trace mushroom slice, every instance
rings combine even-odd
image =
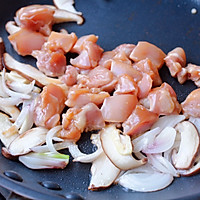
[[[82,13],[75,10],[74,5],[73,7],[74,1],[75,0],[55,0],[53,1],[55,6],[59,9],[61,9],[72,12],[73,13],[80,15],[82,15]]]
[[[32,148],[36,146],[41,145],[46,142],[46,135],[48,131],[48,129],[41,127],[37,127],[29,130],[20,135],[9,145],[8,150],[11,155],[16,156],[25,154],[30,152]]]
[[[20,113],[20,111],[17,107],[13,105],[14,106],[4,106],[0,105],[0,110],[9,115],[10,116],[10,120],[13,122],[14,120],[15,122],[18,117]]]
[[[105,188],[110,186],[115,180],[118,176],[120,172],[120,169],[119,169],[112,164],[112,163],[103,152],[93,163],[91,169],[91,173],[92,175],[90,183],[88,189],[91,190],[96,190]]]
[[[140,160],[136,160],[132,155],[133,150],[131,141],[130,136],[120,134],[120,130],[115,127],[115,125],[108,125],[106,128],[102,129],[101,133],[100,131],[100,136],[102,147],[105,153],[112,163],[118,168],[122,170],[127,170],[135,168],[145,164],[148,160],[145,158]]]
[[[8,21],[5,26],[6,30],[10,35],[15,33],[21,30],[21,28],[16,25],[14,21]]]
[[[3,68],[3,53],[5,53],[5,47],[4,42],[1,36],[0,38],[0,70],[4,69]]]
[[[0,112],[0,138],[5,147],[7,148],[10,144],[18,135],[18,133],[16,132],[11,132],[14,134],[8,134],[7,130],[8,130],[12,127],[13,123],[9,120],[9,116],[7,116],[7,115]]]
[[[21,63],[16,60],[11,56],[7,53],[4,53],[4,63],[7,69],[16,71],[23,76],[31,81],[34,80],[35,80],[37,85],[39,86],[43,86],[47,85],[51,83],[57,84],[61,84],[61,81],[58,79],[48,77],[41,72],[39,70],[32,66],[28,64]]]
[[[70,22],[74,22],[74,21],[78,23],[76,24],[82,24],[84,21],[82,16],[81,18],[81,16],[70,12],[65,10],[57,9],[56,8],[54,15],[53,14],[54,18],[54,22],[52,23],[59,23]]]
[[[176,149],[173,150],[172,155],[172,161],[174,165],[177,169],[189,169],[193,164],[194,163],[197,156],[198,152],[200,148],[200,140],[198,131],[192,123],[188,121],[184,121],[180,123],[175,127],[177,134],[180,134],[181,136],[180,147],[179,145],[178,153]]]
[[[199,173],[200,171],[200,159],[197,159],[192,167],[186,170],[177,170],[180,175],[183,176],[192,176]]]

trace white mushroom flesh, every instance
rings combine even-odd
[[[100,135],[100,136],[102,147],[104,151],[107,156],[115,166],[122,170],[127,170],[138,167],[145,164],[147,161],[146,159],[138,160],[135,159],[132,155],[132,150],[133,152],[131,141],[129,137],[130,136],[120,135],[120,130],[115,127],[114,125],[110,125],[101,130]]]
[[[197,130],[193,124],[191,122],[187,121],[182,121],[184,122],[179,123],[176,127],[177,134],[181,134],[181,138],[180,145],[177,153],[175,149],[174,150],[172,154],[172,159],[174,166],[178,169],[189,169],[192,165],[193,164],[198,153],[200,147],[200,143],[199,134]]]
[[[92,164],[91,171],[92,176],[90,182],[88,189],[91,190],[96,190],[105,188],[111,185],[115,180],[119,174],[120,173],[120,169],[117,168],[107,157],[103,152]]]

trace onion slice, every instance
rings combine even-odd
[[[159,127],[162,131],[165,127],[169,126],[167,127],[176,127],[174,126],[185,119],[185,116],[183,115],[169,115],[161,117],[160,117],[156,123],[150,128],[153,129],[157,127]]]
[[[29,99],[32,97],[30,95],[16,92],[9,89],[7,86],[5,80],[6,82],[5,77],[5,68],[3,68],[2,79],[2,85],[3,89],[5,92],[6,93],[10,96],[16,97],[24,99]]]
[[[164,173],[171,174],[172,176],[179,177],[179,174],[178,174],[176,169],[174,167],[167,159],[161,156],[161,154],[147,154],[147,156],[149,164],[150,164],[158,171]]]
[[[132,139],[132,143],[134,147],[134,152],[139,152],[143,150],[144,149],[146,149],[149,144],[152,144],[157,134],[158,135],[160,132],[160,128],[158,127],[156,128],[155,128],[151,130],[146,132],[140,136],[136,138],[133,141]]]
[[[53,141],[53,138],[57,132],[61,130],[62,128],[62,126],[60,125],[55,127],[54,127],[49,130],[46,136],[46,143],[50,152],[57,153],[58,153],[55,148],[52,139]]]
[[[94,152],[90,154],[83,155],[75,158],[73,161],[74,162],[88,163],[92,163],[94,161],[103,153],[103,149],[101,147],[99,148]]]
[[[129,171],[124,174],[118,179],[118,184],[119,184],[124,187],[135,191],[142,192],[150,192],[157,191],[163,189],[171,184],[173,180],[173,176],[170,174],[162,173],[154,171],[155,172],[144,172],[146,173],[140,172],[136,173],[130,172]]]
[[[49,153],[30,153],[26,155],[20,156],[19,157],[19,161],[21,162],[27,167],[31,169],[44,169],[51,168],[56,169],[60,168],[62,169],[66,167],[66,166],[69,162],[69,156],[67,155],[62,154],[58,153],[53,153],[47,152]]]
[[[160,153],[164,152],[168,150],[173,146],[176,136],[176,130],[174,128],[170,127],[165,127],[161,132],[161,133],[156,136],[155,139],[151,145],[151,143],[144,149],[142,149],[142,153],[143,152],[147,154],[151,154]]]

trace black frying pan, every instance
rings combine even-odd
[[[145,40],[150,42],[158,46],[166,53],[179,45],[185,49],[188,61],[196,64],[200,64],[200,12],[200,1],[196,0],[191,1],[187,0],[126,0],[76,0],[76,8],[83,13],[86,22],[81,26],[71,23],[54,26],[54,30],[65,28],[70,32],[74,31],[79,36],[93,33],[99,36],[98,44],[106,50],[111,50],[121,43],[132,43],[136,44],[138,41]],[[150,193],[142,193],[126,191],[120,186],[113,186],[108,189],[103,191],[93,192],[87,190],[90,178],[89,172],[90,170],[90,164],[70,163],[65,170],[32,170],[28,169],[18,162],[5,159],[1,154],[0,157],[0,185],[7,189],[20,195],[34,199],[53,199],[81,199],[81,197],[89,200],[114,199],[149,199],[200,199],[200,175],[187,178],[178,178],[167,188],[161,191]],[[29,57],[23,58],[17,55],[7,40],[7,35],[4,26],[8,20],[12,20],[16,10],[21,7],[26,5],[39,3],[42,4],[52,4],[51,0],[6,0],[1,1],[0,12],[0,35],[3,37],[6,44],[6,50],[18,60],[35,65],[35,60]],[[183,101],[190,91],[196,88],[191,81],[183,85],[179,85],[175,79],[171,78],[166,67],[162,67],[161,74],[164,81],[170,83],[177,93],[179,101]],[[81,150],[87,152],[92,152],[89,141],[89,134],[84,134],[79,143]],[[191,13],[191,8],[196,8],[198,13],[194,14]]]

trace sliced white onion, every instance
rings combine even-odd
[[[5,68],[3,68],[2,79],[2,85],[4,92],[8,94],[8,95],[12,97],[13,95],[13,97],[17,97],[23,99],[30,99],[31,97],[31,96],[26,94],[15,92],[9,89],[6,84],[5,79]]]
[[[141,166],[137,168],[132,169],[127,171],[121,171],[119,175],[115,181],[116,185],[117,184],[122,176],[127,174],[134,173],[153,173],[155,172],[155,168],[151,167],[153,166],[148,163],[145,163],[147,164]]]
[[[0,75],[0,97],[9,97],[7,94],[4,90],[2,84],[2,77]]]
[[[96,151],[90,154],[86,154],[75,158],[73,161],[76,162],[86,163],[90,163],[96,160],[103,152],[102,148],[98,148]]]
[[[28,111],[25,119],[21,126],[20,131],[19,129],[19,134],[21,134],[25,132],[26,131],[27,131],[32,128],[34,123],[33,118],[33,113],[30,108],[29,110],[28,108]]]
[[[57,132],[61,130],[62,128],[62,126],[60,125],[55,127],[54,127],[49,130],[46,136],[46,143],[50,152],[58,153],[55,148],[53,142],[53,138]]]
[[[173,127],[177,124],[185,119],[185,116],[183,115],[169,115],[161,117],[160,117],[158,121],[150,128],[153,129],[157,127],[159,127],[162,131],[165,127],[169,126],[167,127]]]
[[[158,127],[156,128],[146,132],[140,136],[136,138],[133,141],[132,139],[132,143],[134,147],[134,152],[139,152],[146,148],[148,145],[152,144],[157,134],[158,135],[160,132],[160,128]]]
[[[74,159],[78,157],[84,156],[87,155],[83,153],[79,150],[78,145],[74,144],[76,143],[71,143],[68,147],[70,153]]]
[[[23,163],[26,167],[33,169],[42,169],[53,168],[55,169],[60,168],[62,169],[66,167],[66,166],[69,162],[69,156],[57,153],[52,153],[48,152],[50,153],[30,153],[26,155],[20,156],[19,157],[19,161]]]
[[[6,148],[8,148],[8,147],[13,140],[18,136],[18,133],[16,132],[13,134],[8,134],[10,135],[5,134],[5,131],[11,130],[10,129],[13,125],[13,123],[9,120],[9,116],[7,116],[7,115],[0,112],[0,138],[1,142],[3,143]]]
[[[54,147],[57,151],[60,150],[68,148],[72,143],[72,142],[67,140],[59,143],[54,144]],[[48,146],[46,145],[42,145],[44,146],[36,146],[30,149],[34,152],[41,153],[46,152],[50,151],[49,150]]]
[[[31,83],[27,84],[22,83],[20,82],[16,82],[16,81],[8,83],[9,88],[14,91],[19,93],[28,94],[32,92],[34,88],[35,82],[35,81],[34,79]]]
[[[17,106],[24,101],[19,97],[5,97],[7,98],[0,97],[0,105],[3,106],[15,106],[16,105]]]
[[[174,128],[170,127],[165,127],[161,132],[161,133],[156,136],[155,139],[152,144],[147,145],[146,148],[142,149],[142,152],[149,154],[156,153],[160,153],[164,152],[168,150],[173,146],[176,136],[176,130]]]
[[[173,176],[179,177],[177,176],[179,176],[176,170],[170,162],[159,154],[149,154],[147,155],[148,161],[157,171],[164,173],[169,174],[171,174]]]
[[[19,115],[14,124],[18,129],[19,129],[25,120],[28,114],[29,110],[29,106],[24,106],[26,107],[23,107]]]
[[[58,142],[63,142],[64,140],[64,139],[57,137],[53,137],[52,140]]]
[[[119,184],[124,187],[135,191],[142,192],[150,192],[157,191],[163,189],[171,184],[173,180],[173,176],[171,174],[167,174],[158,172],[154,171],[156,172],[142,173],[144,172],[138,173],[132,173],[130,172],[126,173],[119,178],[118,183]]]

